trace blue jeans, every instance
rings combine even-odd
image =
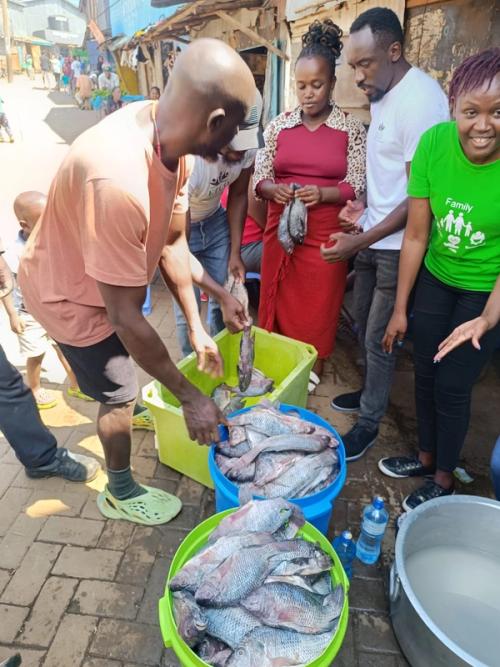
[[[192,254],[199,260],[203,267],[213,280],[222,286],[226,282],[230,250],[230,239],[229,228],[225,209],[221,207],[209,217],[198,223],[192,223],[190,232],[189,247]],[[178,303],[174,299],[174,309],[178,341],[184,356],[190,354],[192,350],[189,340],[186,321]],[[207,324],[211,336],[217,335],[224,327],[222,313],[218,303],[210,296],[208,305]],[[195,294],[199,311],[201,307],[200,292],[199,288],[195,287]]]
[[[355,318],[359,328],[359,339],[366,358],[365,380],[360,402],[360,412],[358,422],[366,428],[373,430],[377,428],[387,409],[393,378],[396,358],[395,354],[386,354],[382,348],[382,340],[394,307],[398,275],[399,251],[393,250],[380,250],[368,248],[357,253],[354,265],[356,270],[354,290]]]
[[[500,501],[500,435],[493,450],[491,461],[491,475],[493,483],[496,499]]]
[[[24,383],[21,374],[8,360],[2,347],[0,345],[0,429],[13,449],[16,456],[26,468],[49,465],[55,457],[57,446],[56,438],[42,423],[32,392]]]

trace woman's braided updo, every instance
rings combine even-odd
[[[299,55],[298,59],[316,57],[322,57],[328,62],[331,72],[332,78],[335,74],[336,62],[340,56],[343,46],[341,39],[343,34],[342,29],[330,19],[326,19],[321,22],[317,20],[310,25],[308,30],[302,37],[302,49]]]

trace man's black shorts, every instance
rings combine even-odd
[[[101,403],[111,405],[126,403],[136,400],[138,393],[138,386],[136,372],[131,358],[116,333],[93,345],[82,347],[78,347],[62,343],[58,344],[76,376],[81,390],[86,394]]]

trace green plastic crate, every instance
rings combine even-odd
[[[159,458],[161,462],[202,484],[210,488],[214,488],[208,467],[208,447],[202,447],[190,439],[185,424],[179,402],[170,392],[157,381],[153,381],[144,387],[142,391],[143,400],[152,413],[154,420]],[[317,356],[315,348],[304,343],[254,327],[252,331],[256,334],[255,355],[255,367],[274,380],[275,388],[266,398],[301,407],[306,407],[308,392],[309,375]],[[232,335],[225,329],[215,338],[224,361],[225,373],[224,378],[213,378],[197,370],[196,358],[193,353],[178,363],[178,368],[188,379],[206,395],[211,395],[214,388],[222,382],[235,386],[238,381],[236,368],[239,356],[241,334]],[[248,406],[258,403],[262,397],[256,397],[247,401]]]

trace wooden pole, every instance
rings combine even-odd
[[[11,46],[10,23],[9,12],[7,2],[7,0],[2,0],[2,7],[3,27],[6,56],[7,74],[8,82],[12,84],[13,78],[13,70],[12,63]]]
[[[284,52],[276,47],[270,42],[259,35],[258,33],[244,25],[226,12],[221,10],[214,12],[216,15],[235,29],[240,31],[253,41],[266,47],[270,51],[284,60],[289,60],[288,55]]]

